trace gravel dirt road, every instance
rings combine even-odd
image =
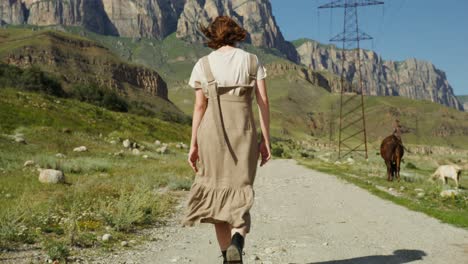
[[[255,203],[252,209],[252,229],[246,240],[244,263],[296,263],[359,264],[370,263],[375,264],[426,263],[455,264],[468,263],[468,231],[442,223],[435,219],[379,198],[358,187],[343,181],[334,176],[315,171],[296,164],[295,160],[274,159],[258,170],[255,182]],[[148,234],[154,238],[152,242],[103,258],[99,258],[95,262],[114,263],[222,263],[222,258],[217,244],[213,226],[205,223],[195,227],[180,228],[179,220],[182,215],[185,200],[178,208],[178,213],[167,227],[155,229]]]

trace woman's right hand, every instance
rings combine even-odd
[[[188,156],[188,162],[192,168],[194,172],[198,172],[198,169],[196,165],[196,161],[199,159],[198,150],[198,146],[196,145],[192,145],[190,148]]]
[[[261,157],[261,161],[260,166],[263,166],[269,159],[270,161],[271,155],[271,150],[269,144],[266,144],[264,140],[263,139],[260,143],[259,150]]]

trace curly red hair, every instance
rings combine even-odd
[[[229,45],[234,46],[236,42],[244,41],[247,35],[247,31],[236,23],[234,20],[227,16],[218,16],[206,27],[200,24],[200,28],[202,32],[208,39],[205,44],[206,44],[213,49],[217,49],[225,45]]]

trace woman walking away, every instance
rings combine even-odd
[[[249,211],[254,203],[253,185],[257,169],[259,155],[261,155],[260,167],[264,165],[271,157],[269,126],[269,105],[265,83],[266,71],[255,55],[236,47],[236,44],[246,38],[247,32],[228,16],[219,16],[206,27],[200,27],[208,40],[206,44],[214,50],[209,54],[199,59],[193,68],[189,83],[195,90],[195,101],[192,126],[192,135],[188,161],[195,173],[195,179],[190,191],[186,214],[182,222],[182,226],[192,226],[196,223],[213,223],[225,263],[241,263],[246,234],[250,232],[251,219]],[[252,103],[254,95],[258,104],[260,125],[262,133],[259,139],[252,109]]]

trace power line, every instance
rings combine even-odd
[[[339,134],[338,155],[339,159],[349,154],[356,152],[363,152],[366,159],[368,158],[367,137],[364,102],[364,82],[362,78],[360,47],[360,40],[371,40],[372,37],[359,29],[358,12],[359,7],[374,5],[380,5],[385,2],[370,0],[332,0],[328,3],[320,6],[317,8],[330,8],[328,9],[340,8],[344,8],[344,14],[343,31],[329,40],[333,42],[342,42],[341,75],[340,114]],[[357,86],[353,84],[353,76],[346,71],[346,63],[351,64],[352,61],[357,65],[357,71],[353,74],[357,74],[359,79]],[[348,50],[355,50],[355,61],[353,61],[352,52]],[[346,80],[350,80],[350,84],[345,86]],[[364,144],[364,149],[361,148]]]

